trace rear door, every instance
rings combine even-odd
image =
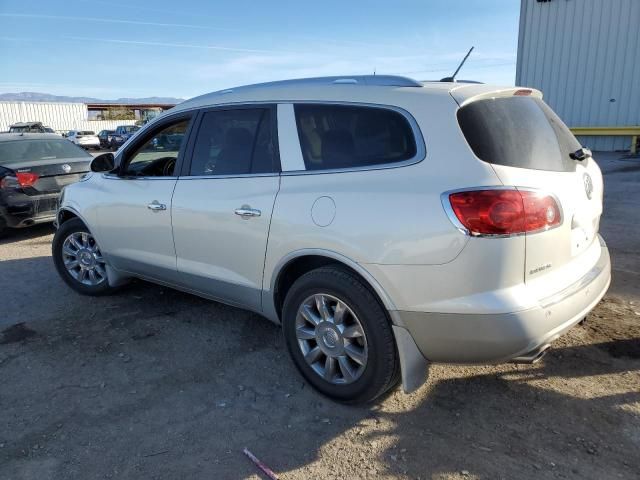
[[[200,117],[190,164],[185,166],[176,186],[172,207],[173,228],[178,270],[183,283],[192,290],[226,302],[261,311],[261,293],[265,254],[272,210],[279,187],[279,162],[276,147],[275,107],[270,105],[259,106],[212,109],[203,112]]]
[[[463,106],[458,113],[458,120],[468,142],[477,157],[491,165],[504,185],[525,189],[541,190],[555,196],[560,205],[563,218],[562,224],[547,231],[526,234],[525,282],[533,288],[538,298],[544,298],[575,282],[589,271],[598,260],[600,252],[597,236],[602,208],[603,183],[600,169],[591,157],[579,162],[571,158],[571,154],[582,147],[559,117],[537,96],[528,94],[529,90],[519,90],[517,95],[510,94],[481,99]]]

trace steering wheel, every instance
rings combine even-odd
[[[166,161],[162,171],[163,176],[172,176],[175,168],[176,163],[176,159],[175,158],[171,158]]]

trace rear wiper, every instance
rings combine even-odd
[[[592,153],[590,149],[582,147],[574,152],[570,153],[569,155],[571,159],[579,161],[582,161],[588,158],[592,158]]]

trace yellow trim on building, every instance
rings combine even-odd
[[[640,126],[625,126],[623,127],[571,127],[570,129],[575,135],[594,136],[631,136],[631,147],[630,154],[636,154],[637,152],[638,137],[640,137]]]

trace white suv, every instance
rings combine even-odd
[[[67,139],[73,143],[86,149],[90,148],[99,149],[100,147],[100,142],[99,138],[94,131],[86,131],[72,130],[67,133]]]
[[[137,132],[116,154],[105,154],[94,159],[90,176],[64,190],[53,247],[54,262],[63,280],[80,293],[98,295],[111,292],[133,276],[251,310],[281,324],[292,359],[304,377],[322,393],[345,402],[369,401],[402,380],[405,391],[412,391],[426,379],[427,361],[467,363],[532,362],[540,358],[553,340],[584,318],[603,296],[611,280],[608,249],[598,232],[604,182],[597,164],[535,90],[460,83],[418,82],[403,77],[364,76],[297,80],[242,87],[209,94],[182,103]]]

